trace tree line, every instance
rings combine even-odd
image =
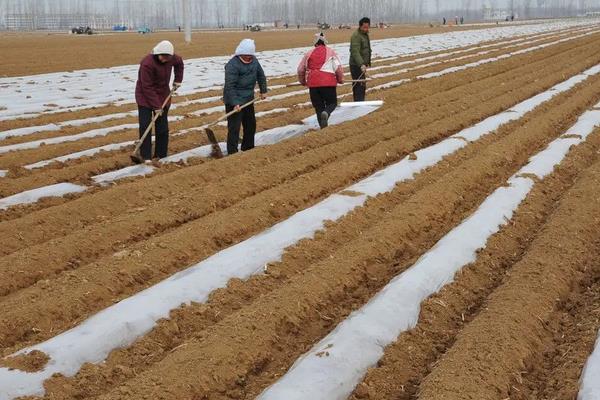
[[[484,7],[507,10],[521,18],[572,16],[597,9],[600,5],[600,0],[396,0],[191,0],[192,24],[194,28],[226,26],[224,27],[239,27],[249,24],[281,21],[292,26],[327,22],[334,25],[345,23],[354,23],[362,16],[369,16],[376,22],[429,22],[438,21],[443,17],[453,18],[455,15],[464,16],[467,21],[482,19]],[[35,16],[49,14],[106,15],[117,24],[135,27],[143,25],[158,29],[176,27],[183,24],[181,0],[0,0],[0,25],[7,15],[18,14]]]

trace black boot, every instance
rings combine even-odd
[[[328,125],[329,114],[325,111],[323,111],[320,115],[318,119],[319,125],[321,129],[326,128]]]

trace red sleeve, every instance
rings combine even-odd
[[[184,65],[182,57],[176,56],[177,58],[174,64],[174,69],[175,73],[174,82],[181,83],[183,82],[184,70]]]
[[[299,65],[297,70],[298,78],[299,83],[304,86],[307,84],[306,79],[307,68],[306,68],[308,61],[308,59],[312,53],[311,51],[304,56]]]
[[[343,84],[344,82],[344,72],[343,67],[341,64],[336,71],[336,77],[337,81],[339,84]]]
[[[140,68],[140,79],[142,91],[143,95],[148,102],[152,108],[156,110],[161,108],[161,102],[157,87],[155,86],[154,72],[153,68],[149,65],[143,62]]]

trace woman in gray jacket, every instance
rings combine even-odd
[[[244,131],[241,150],[245,151],[254,148],[254,139],[256,131],[256,123],[255,110],[253,104],[241,110],[241,106],[253,100],[255,87],[258,82],[260,90],[260,98],[265,100],[267,91],[267,81],[263,70],[255,55],[255,42],[251,39],[244,39],[237,48],[234,56],[227,64],[225,69],[224,101],[227,113],[235,110],[239,111],[228,118],[228,129],[227,150],[229,155],[237,153],[240,133],[240,129],[243,125]]]

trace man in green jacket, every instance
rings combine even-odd
[[[352,34],[350,48],[350,71],[353,80],[365,80],[367,76],[367,68],[371,66],[371,56],[372,52],[371,48],[369,35],[370,23],[370,19],[364,16],[359,23],[359,29]],[[365,100],[366,88],[366,83],[363,82],[353,84],[353,91],[354,101],[356,102]]]

